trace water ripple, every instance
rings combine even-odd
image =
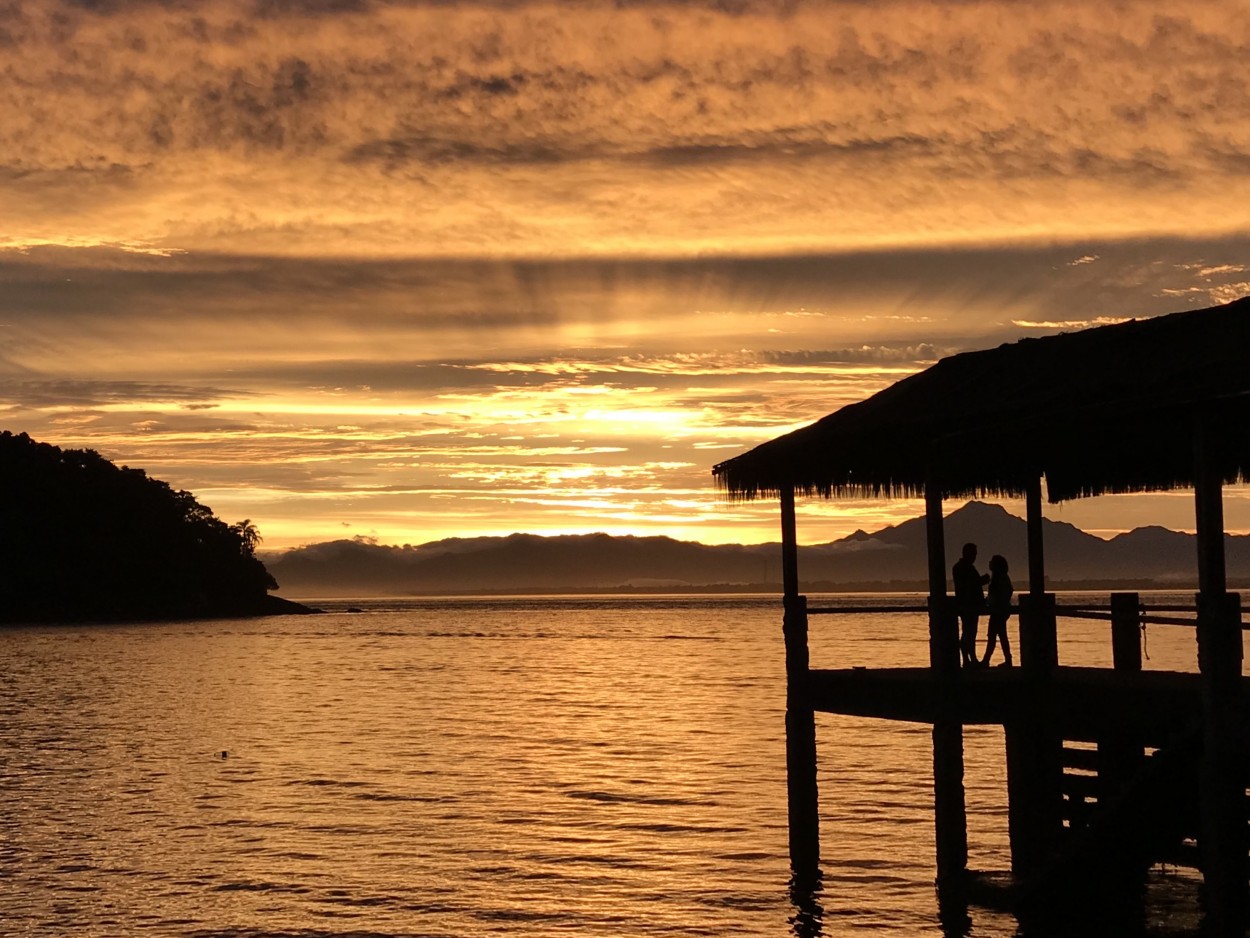
[[[819,715],[820,787],[828,859],[820,901],[794,905],[789,888],[784,767],[784,665],[776,600],[739,597],[617,600],[616,598],[358,602],[367,612],[237,621],[0,630],[0,901],[4,936],[69,935],[124,938],[141,932],[202,938],[458,938],[475,935],[682,938],[703,935],[758,937],[879,930],[939,937],[932,885],[931,746],[927,728]],[[813,662],[913,664],[927,662],[927,627],[921,619],[901,615],[813,628]],[[1000,732],[968,730],[966,755],[970,837],[975,866],[1007,867]],[[976,938],[1005,938],[1016,931],[1012,919],[978,912]],[[1151,636],[1152,665],[1168,660],[1168,638]],[[1175,653],[1191,663],[1188,643]]]

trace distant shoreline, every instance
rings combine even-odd
[[[323,610],[292,598],[269,594],[247,605],[228,609],[216,609],[193,613],[175,609],[165,614],[154,613],[140,614],[127,613],[87,615],[70,615],[54,612],[17,619],[0,616],[0,627],[18,626],[77,625],[109,625],[175,621],[242,620],[276,616],[321,614]]]
[[[309,602],[332,598],[337,600],[368,599],[422,599],[453,597],[610,596],[761,595],[781,596],[782,586],[776,583],[747,584],[550,587],[527,587],[431,590],[396,592],[347,592],[331,594],[301,594],[295,602]],[[1091,580],[1052,581],[1047,583],[1047,592],[1184,592],[1197,590],[1197,581],[1113,580]],[[800,592],[806,594],[927,593],[927,583],[919,580],[842,582],[805,582],[800,584]],[[1229,590],[1250,590],[1250,580],[1229,582]]]

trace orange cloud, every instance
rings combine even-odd
[[[772,253],[893,245],[1178,233],[1211,235],[1246,229],[1250,219],[1229,207],[1249,202],[1250,102],[1241,77],[1250,65],[1250,12],[1243,2],[1154,0],[1108,7],[1058,0],[1023,5],[1007,0],[938,6],[917,0],[882,3],[743,3],[728,11],[676,3],[626,7],[591,3],[570,17],[547,3],[444,5],[261,6],[241,0],[209,0],[190,13],[180,4],[89,5],[53,0],[7,15],[6,81],[0,91],[0,184],[5,188],[7,244],[118,244],[134,250],[225,250],[301,256]]]

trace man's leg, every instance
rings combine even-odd
[[[960,639],[961,655],[964,664],[970,664],[975,658],[976,651],[975,647],[976,643],[977,619],[975,615],[961,614],[961,635]]]

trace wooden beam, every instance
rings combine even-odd
[[[1126,733],[1141,739],[1143,746],[1164,747],[1175,737],[1191,731],[1203,707],[1200,675],[1180,672],[1112,670],[1108,668],[1064,667],[1057,672],[1051,685],[1039,694],[1020,667],[963,672],[953,715],[965,725],[1009,725],[1040,709],[1050,714],[1064,740],[1094,743],[1112,733]],[[929,667],[814,669],[808,672],[809,699],[815,711],[928,725],[952,714],[949,683]],[[1250,707],[1243,696],[1242,707],[1231,716],[1244,728],[1237,741],[1243,751],[1250,740]],[[1250,691],[1250,678],[1241,678],[1242,685]]]
[[[925,514],[929,596],[931,600],[946,597],[946,567],[944,537],[943,496],[941,488],[931,482],[925,489]]]
[[[790,484],[781,488],[780,495],[782,551],[783,592],[786,597],[793,597],[798,595],[797,539],[794,488]]]
[[[1226,591],[1226,571],[1224,545],[1224,522],[1222,506],[1222,478],[1214,456],[1211,435],[1214,431],[1206,422],[1200,422],[1195,431],[1195,516],[1199,590],[1205,596],[1222,596]]]
[[[935,670],[945,672],[958,672],[960,659],[958,625],[953,605],[947,594],[943,507],[943,494],[939,486],[931,482],[926,486],[925,497],[926,546],[928,559],[930,664]]]
[[[1045,593],[1045,572],[1041,480],[1040,476],[1030,481],[1026,491],[1026,512],[1029,591],[1032,596],[1039,597]]]

